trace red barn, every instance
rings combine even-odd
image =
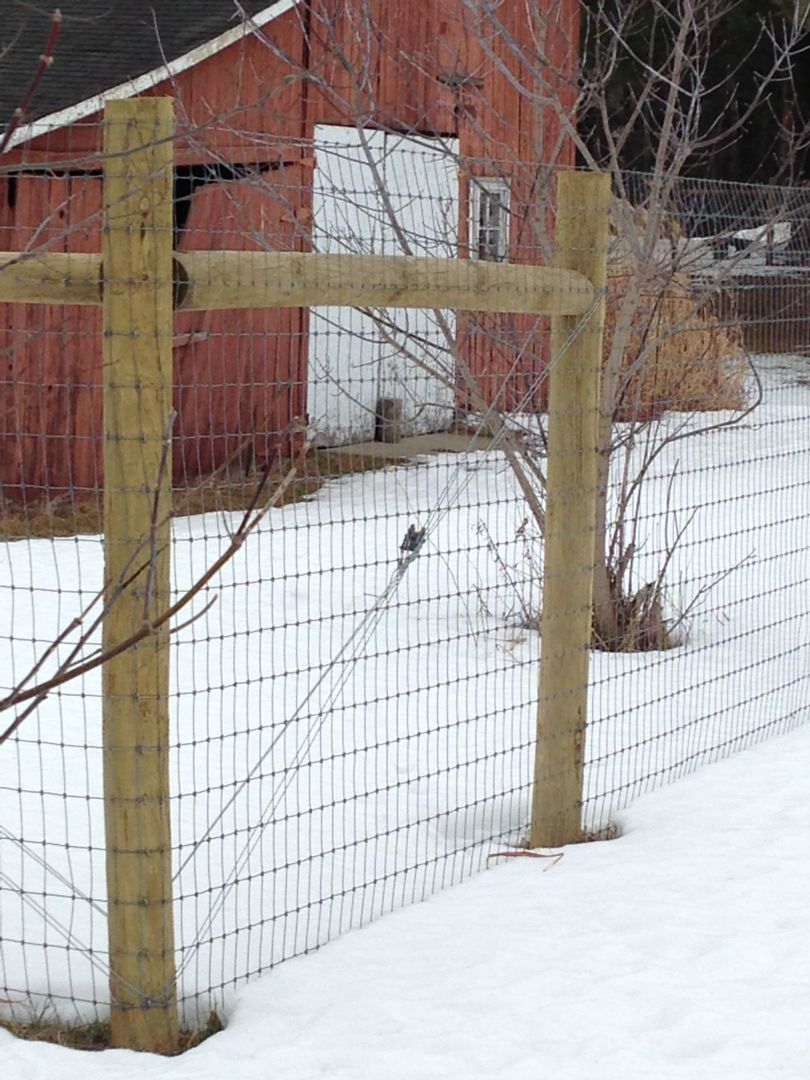
[[[0,67],[0,117],[14,126],[0,161],[0,250],[101,250],[101,111],[105,98],[152,94],[176,98],[175,248],[355,251],[544,261],[550,172],[574,156],[566,125],[573,106],[579,0],[494,0],[417,0],[397,6],[380,0],[279,0],[275,3],[155,0],[148,7],[116,0],[75,0],[61,5],[64,20],[51,65],[26,101],[48,33],[48,17],[21,4],[5,16]],[[291,309],[177,314],[175,325],[175,471],[178,481],[206,475],[245,445],[244,467],[284,448],[293,418],[306,416],[326,445],[373,437],[378,398],[401,400],[405,430],[437,430],[469,396],[458,378],[448,335],[475,376],[484,397],[507,407],[533,405],[545,331],[540,321],[513,316],[454,319],[452,314]],[[4,497],[29,500],[98,489],[101,454],[101,314],[95,309],[0,305],[0,483]],[[14,111],[25,103],[25,115],[15,123]]]

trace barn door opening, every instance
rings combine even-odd
[[[320,252],[369,254],[410,254],[426,257],[456,257],[458,252],[459,188],[456,140],[403,136],[376,131],[321,125],[315,128],[315,169],[313,195],[313,245]],[[378,399],[391,397],[402,402],[402,428],[404,435],[440,430],[451,424],[455,402],[453,361],[447,333],[455,334],[453,313],[395,309],[366,312],[344,308],[320,307],[311,311],[308,380],[308,415],[321,445],[336,445],[374,438]]]

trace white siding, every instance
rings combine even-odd
[[[319,251],[453,257],[457,256],[459,212],[456,140],[429,140],[333,126],[315,127],[314,244]],[[452,382],[454,369],[444,330],[432,312],[388,308],[369,315],[352,309],[324,307],[311,310],[309,359],[308,412],[322,446],[374,438],[376,400],[382,396],[403,400],[403,431],[410,433],[438,430],[451,423],[454,390],[419,365],[423,362]],[[451,312],[443,316],[452,335],[456,326]]]

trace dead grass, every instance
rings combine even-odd
[[[611,841],[619,838],[621,834],[618,826],[614,822],[597,830],[586,830],[581,833],[580,840],[581,843],[587,843]]]
[[[678,632],[679,624],[673,626],[667,620],[664,613],[666,607],[663,586],[660,582],[647,583],[634,592],[626,592],[620,579],[613,573],[609,573],[611,627],[600,627],[595,616],[593,620],[591,642],[594,649],[607,652],[625,652],[666,651],[680,646],[684,642]]]
[[[85,1025],[67,1026],[44,1020],[16,1021],[0,1018],[0,1027],[17,1037],[29,1041],[50,1043],[73,1049],[88,1051],[97,1051],[111,1048],[110,1024],[105,1021],[95,1021]],[[176,1054],[181,1054],[199,1045],[213,1035],[224,1030],[224,1024],[216,1012],[212,1010],[205,1025],[200,1029],[194,1031],[186,1030],[180,1032],[180,1037]]]
[[[108,1048],[110,1044],[110,1032],[108,1023],[97,1021],[89,1024],[72,1027],[64,1027],[52,1022],[37,1020],[26,1022],[0,1019],[0,1027],[19,1038],[36,1042],[46,1042],[74,1049],[89,1050],[100,1050]]]
[[[668,411],[696,411],[739,410],[745,407],[749,369],[739,325],[724,322],[691,295],[687,282],[676,277],[644,286],[635,305],[621,361],[617,419],[643,421],[656,418]],[[605,329],[605,357],[609,356],[623,305],[629,289],[633,288],[633,275],[625,268],[614,268],[609,274]]]
[[[0,514],[0,539],[11,540],[32,537],[64,537],[94,534],[101,531],[101,509],[98,500],[87,498],[59,501],[41,500],[31,505],[19,507],[8,501]]]
[[[64,537],[99,534],[102,530],[102,496],[101,492],[83,497],[65,497],[17,505],[8,500],[0,506],[0,540]],[[339,450],[314,450],[307,456],[304,468],[286,490],[278,505],[284,505],[305,500],[322,488],[328,481],[348,475],[373,471],[404,463],[402,458],[358,455]],[[234,475],[203,481],[193,488],[179,488],[174,490],[174,516],[182,517],[214,512],[238,512],[250,506],[261,480],[260,474]],[[273,467],[266,493],[269,498],[275,484],[290,469],[291,459],[282,459]]]

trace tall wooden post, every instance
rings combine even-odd
[[[530,847],[555,846],[580,840],[583,791],[583,769],[592,613],[592,585],[597,472],[597,430],[605,300],[599,301],[580,330],[581,316],[556,315],[552,321],[552,366],[550,380],[547,483],[540,681]],[[607,174],[561,173],[558,183],[556,268],[581,272],[600,291],[606,283],[611,183]]]
[[[170,417],[172,405],[172,346],[173,108],[171,100],[150,98],[108,102],[105,110],[104,133],[105,170],[103,263],[104,375],[104,490],[105,582],[109,599],[119,590],[104,621],[103,642],[106,650],[125,639],[168,604],[170,585],[168,514],[171,496]],[[168,707],[169,645],[166,633],[157,633],[106,664],[103,673],[103,731],[112,1045],[166,1053],[177,1049],[177,1029],[168,776]],[[123,591],[119,586],[142,564],[148,564]]]

